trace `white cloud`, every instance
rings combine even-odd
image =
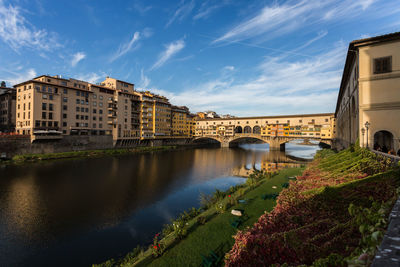
[[[141,87],[145,89],[146,88],[148,87],[150,83],[150,79],[145,75],[144,76],[144,71],[145,70],[141,69]]]
[[[0,38],[15,51],[18,52],[21,47],[27,47],[33,49],[50,51],[61,46],[56,40],[56,33],[49,33],[43,29],[37,29],[30,23],[27,20],[23,15],[19,7],[10,5],[6,6],[2,0],[0,0]]]
[[[6,71],[11,74],[11,77],[5,78],[4,80],[12,85],[14,85],[31,79],[37,76],[37,74],[35,70],[31,68],[24,72],[20,73],[13,72],[11,71]]]
[[[359,15],[371,7],[375,0],[363,0],[359,1],[347,0],[342,1],[328,0],[323,1],[315,0],[305,0],[299,1],[289,0],[280,4],[275,1],[261,9],[258,13],[236,25],[218,38],[216,38],[212,43],[228,42],[232,42],[255,38],[270,39],[280,35],[283,35],[305,26],[322,22],[328,20],[342,21],[346,19],[353,18]]]
[[[143,39],[144,38],[149,38],[153,33],[151,29],[150,28],[146,28],[141,32],[136,31],[133,35],[129,42],[124,43],[120,45],[117,51],[111,56],[110,61],[111,62],[112,62],[129,52],[138,48],[139,48],[139,40]]]
[[[133,45],[139,41],[140,37],[140,32],[135,32],[132,37],[130,41],[126,43],[121,44],[117,51],[114,53],[115,54],[111,57],[110,62],[116,61],[115,60],[129,52],[131,49],[135,49],[138,47]]]
[[[240,116],[268,115],[298,113],[333,112],[335,107],[346,51],[346,47],[342,43],[328,52],[316,55],[312,58],[302,59],[292,62],[284,60],[280,57],[266,57],[257,67],[255,77],[250,77],[244,81],[236,81],[233,76],[222,73],[219,77],[199,85],[194,85],[191,89],[176,93],[155,89],[150,90],[168,96],[171,102],[177,105],[188,105],[192,111],[199,111],[211,109],[223,114],[227,113]]]
[[[230,71],[234,71],[235,69],[235,67],[233,66],[226,66],[222,69]]]
[[[76,53],[72,56],[71,65],[73,67],[77,65],[77,63],[84,59],[86,56],[87,55],[83,52],[78,52]]]
[[[230,0],[222,0],[212,1],[211,0],[203,2],[197,13],[193,18],[194,20],[205,19],[209,17],[212,13],[226,5],[230,3]],[[211,2],[216,2],[216,4],[211,4]]]
[[[182,0],[178,8],[174,13],[167,23],[165,27],[168,27],[177,20],[180,21],[181,21],[189,15],[192,11],[195,6],[195,4],[194,0],[192,0],[189,2],[185,3],[185,0]]]
[[[165,46],[165,50],[161,53],[160,52],[159,58],[150,69],[151,70],[157,69],[163,65],[172,57],[180,51],[185,47],[185,43],[184,40],[181,39],[173,42]]]
[[[98,73],[92,72],[90,73],[84,74],[80,74],[76,76],[76,79],[89,82],[95,84],[99,82],[107,76],[104,72]]]

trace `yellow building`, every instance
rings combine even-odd
[[[336,148],[341,149],[355,143],[358,138],[362,146],[367,146],[387,150],[399,150],[400,126],[400,95],[399,91],[400,77],[400,32],[390,34],[358,40],[352,41],[349,45],[338,98],[335,112],[336,120]]]

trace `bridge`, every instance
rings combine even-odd
[[[201,119],[196,122],[196,127],[194,141],[197,142],[208,140],[220,143],[222,147],[230,147],[245,141],[252,141],[268,143],[271,150],[284,150],[285,143],[295,140],[303,139],[304,140],[315,140],[332,146],[332,142],[335,132],[335,121],[334,114],[330,113],[324,113],[322,114],[311,114],[295,115],[273,116],[256,117],[222,118],[213,118]]]
[[[211,140],[215,141],[221,144],[221,147],[233,147],[238,145],[239,143],[256,141],[256,142],[269,143],[269,150],[276,150],[285,151],[285,144],[291,141],[296,140],[305,140],[305,142],[312,140],[329,145],[329,146],[333,144],[331,139],[329,139],[302,137],[278,136],[263,136],[260,134],[240,134],[237,133],[231,136],[216,136],[212,135],[208,136],[198,136],[193,139],[193,142],[197,142]]]

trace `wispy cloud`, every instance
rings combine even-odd
[[[194,0],[190,0],[190,1],[185,3],[185,0],[182,0],[177,9],[172,16],[168,21],[165,27],[167,28],[168,27],[173,23],[176,21],[181,21],[185,18],[191,13],[195,6],[195,4]]]
[[[77,64],[78,63],[85,58],[86,58],[86,54],[83,52],[79,52],[75,53],[72,57],[71,64],[72,67],[75,67]]]
[[[112,62],[129,52],[139,48],[140,44],[139,45],[139,40],[143,39],[148,38],[153,34],[152,30],[149,28],[145,28],[142,32],[136,31],[128,42],[124,43],[121,44],[116,52],[111,56],[110,61],[111,62]]]
[[[257,67],[254,71],[256,75],[244,81],[236,81],[232,76],[222,72],[220,77],[213,79],[199,85],[194,85],[191,89],[176,93],[154,89],[155,92],[167,95],[174,104],[181,105],[187,105],[194,111],[213,109],[220,113],[228,113],[241,116],[260,114],[270,115],[277,114],[324,112],[332,112],[336,103],[337,93],[346,52],[345,44],[338,44],[335,48],[310,58],[297,59],[297,61],[288,61],[278,57],[266,57]],[[229,65],[222,69],[232,69]]]
[[[145,6],[141,3],[139,1],[135,1],[133,5],[133,9],[139,13],[139,14],[143,16],[144,15],[154,7],[150,6]]]
[[[149,86],[150,82],[150,79],[144,74],[144,70],[142,68],[141,71],[141,83],[140,87],[144,89],[145,89]]]
[[[61,46],[56,39],[56,34],[47,32],[45,29],[36,29],[23,15],[19,7],[10,5],[6,6],[2,0],[0,0],[0,38],[16,52],[19,52],[20,48],[25,47],[33,49],[50,51]]]
[[[93,72],[89,73],[76,75],[76,79],[80,80],[87,81],[94,84],[99,82],[107,76],[104,72],[96,73],[97,72]]]
[[[12,84],[10,85],[14,85],[31,79],[37,76],[37,75],[36,71],[32,68],[22,72],[18,72],[3,70],[4,71],[10,74],[10,76],[3,79],[6,81],[6,82]],[[18,67],[18,69],[19,69],[21,70],[22,69]]]
[[[158,59],[153,65],[150,69],[150,70],[154,70],[157,69],[162,66],[171,58],[185,47],[185,43],[183,39],[181,39],[176,41],[175,41],[165,46],[165,50],[162,52],[160,54]]]
[[[205,19],[209,17],[212,13],[221,8],[225,6],[231,2],[230,0],[216,0],[218,1],[213,0],[209,0],[204,2],[203,2],[197,13],[193,18],[194,20]]]
[[[333,0],[318,1],[316,0],[305,0],[299,1],[289,0],[282,3],[274,2],[262,8],[259,12],[238,24],[219,37],[212,42],[215,43],[240,41],[257,37],[263,39],[273,38],[277,36],[286,34],[302,27],[313,24],[320,23],[327,20],[343,20],[347,18],[353,18],[365,11],[372,6],[375,0],[362,0],[360,1],[346,0],[338,2]]]

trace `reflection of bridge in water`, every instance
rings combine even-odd
[[[284,152],[278,151],[270,151],[264,155],[263,155],[260,162],[255,162],[254,160],[250,163],[242,165],[237,167],[232,170],[232,175],[236,176],[247,177],[256,170],[262,170],[269,173],[277,171],[286,168],[295,167],[299,167],[303,164],[305,164],[311,160],[309,160],[290,155],[286,155]]]

